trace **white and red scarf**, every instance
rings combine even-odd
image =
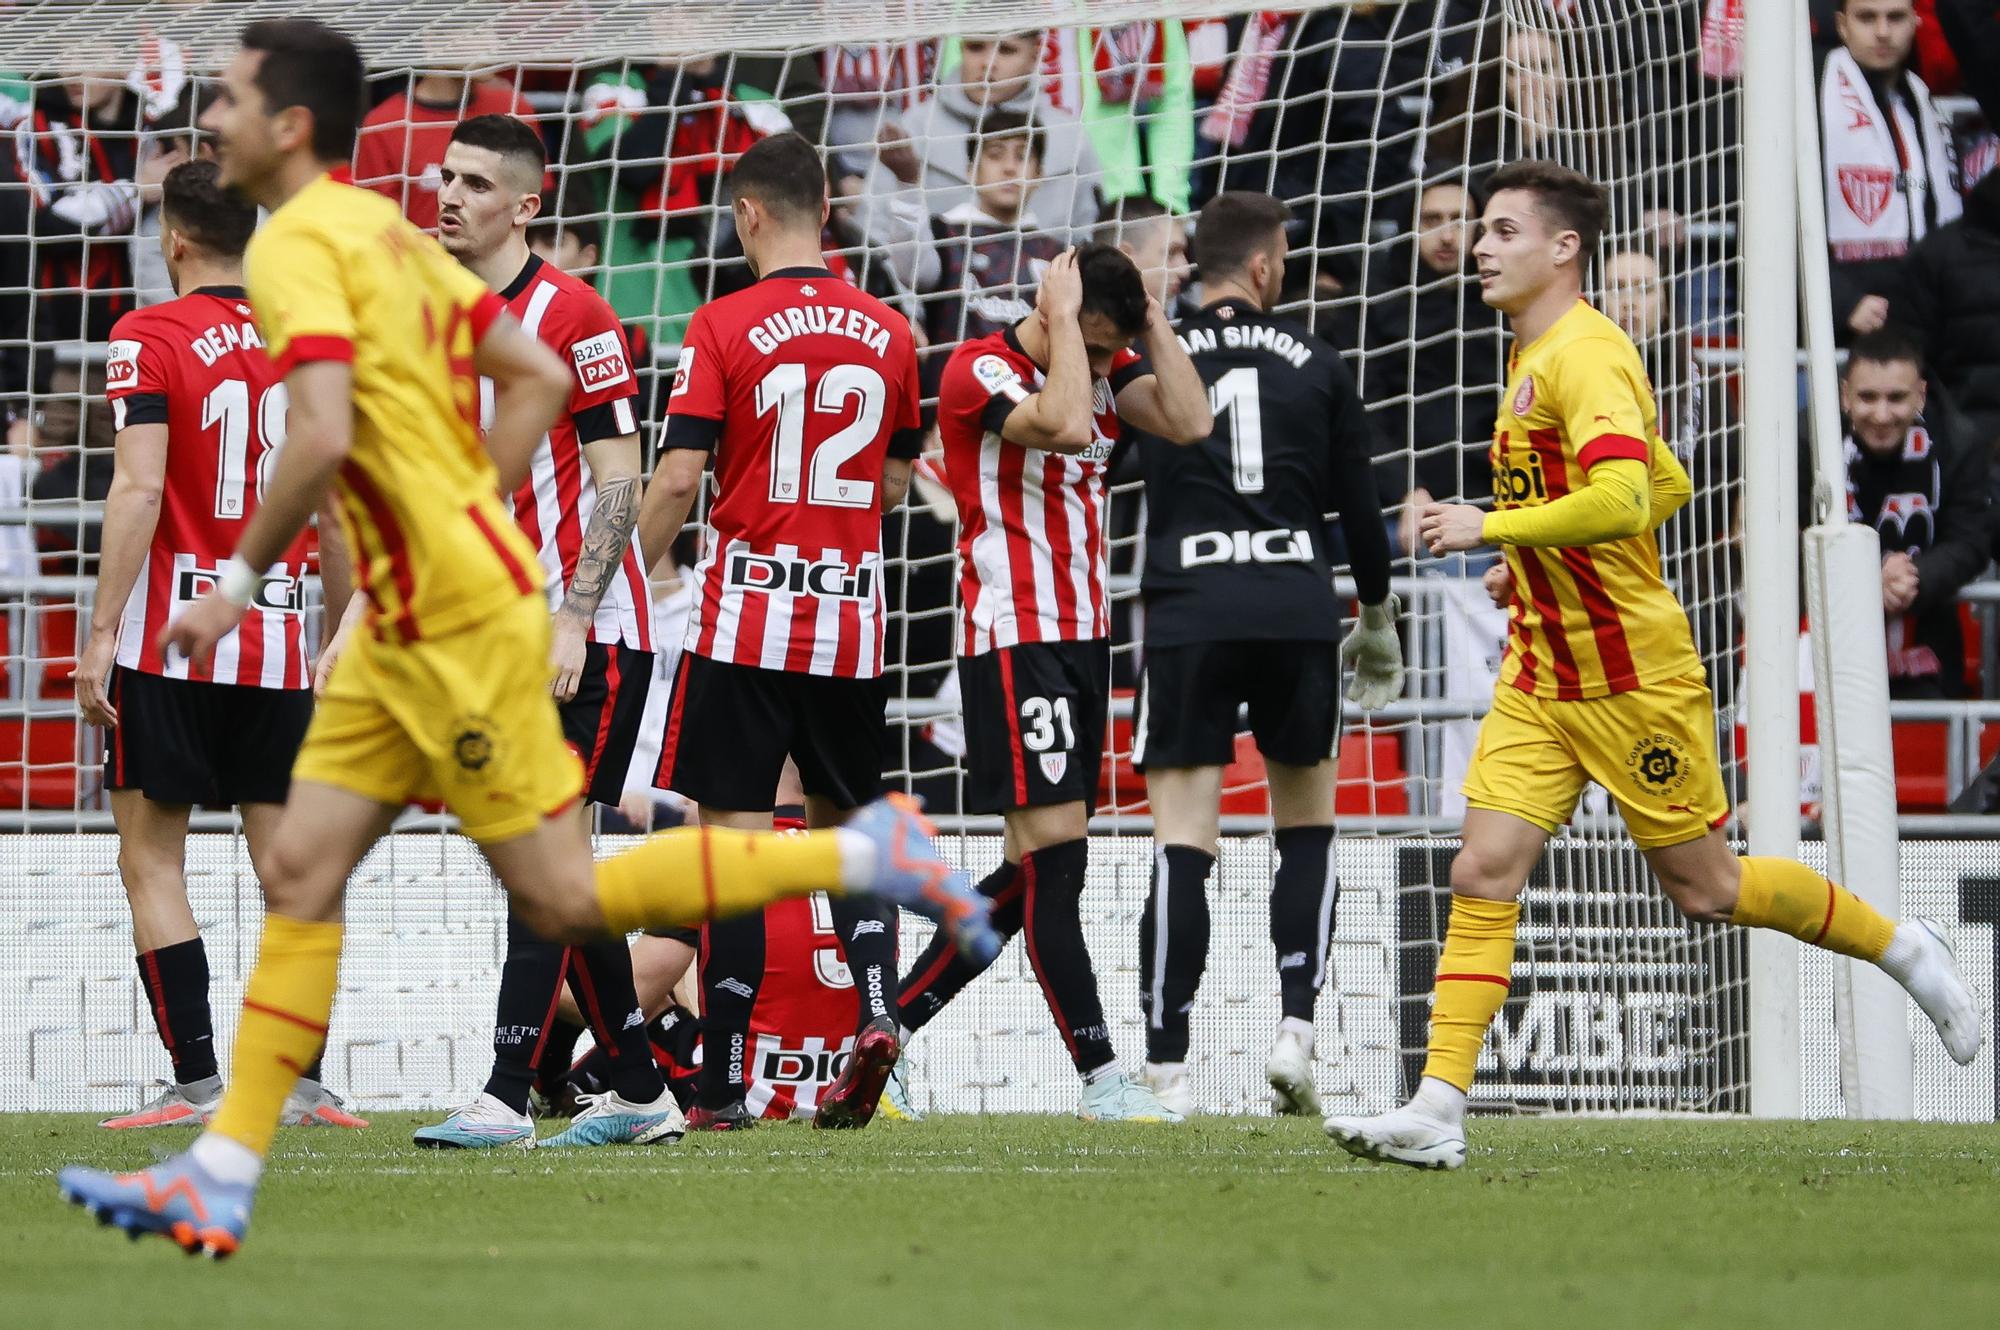
[[[1820,89],[1828,240],[1833,259],[1840,262],[1899,257],[1931,230],[1958,217],[1962,211],[1950,143],[1922,81],[1912,72],[1896,76],[1902,95],[1881,106],[1867,77],[1846,48],[1837,48],[1828,55]]]

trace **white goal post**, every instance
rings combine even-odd
[[[1717,744],[1757,853],[1822,855],[1799,841],[1799,585],[1796,420],[1802,239],[1797,177],[1814,135],[1795,110],[1796,79],[1809,79],[1791,3],[1744,3],[1739,35],[1699,0],[1416,0],[1271,11],[1235,0],[278,0],[55,0],[0,10],[0,150],[25,155],[0,197],[24,203],[27,230],[0,235],[0,310],[0,392],[36,422],[30,461],[0,460],[0,622],[7,634],[0,711],[0,1109],[115,1110],[165,1068],[133,970],[102,785],[100,735],[77,724],[63,673],[89,615],[97,522],[86,479],[109,459],[92,410],[103,343],[91,299],[157,300],[146,196],[126,179],[73,178],[44,103],[79,78],[124,88],[134,112],[91,133],[134,164],[173,138],[251,19],[312,14],[355,35],[381,94],[468,108],[486,76],[513,83],[552,152],[547,214],[599,239],[594,280],[651,347],[651,393],[673,368],[686,315],[737,279],[721,181],[677,135],[704,115],[756,135],[788,123],[837,145],[843,176],[830,245],[852,275],[907,311],[939,351],[959,338],[973,294],[1004,308],[1028,289],[927,288],[869,220],[877,186],[906,203],[877,147],[959,76],[961,36],[1042,31],[1034,105],[1090,149],[1065,240],[1101,235],[1142,248],[1145,220],[1097,230],[1091,196],[1146,196],[1181,214],[1219,186],[1280,193],[1297,218],[1285,304],[1347,354],[1374,421],[1381,495],[1392,525],[1418,492],[1481,499],[1506,350],[1499,322],[1467,284],[1459,190],[1513,156],[1553,156],[1605,185],[1612,213],[1586,292],[1633,331],[1697,496],[1661,533],[1663,565],[1687,606],[1718,702]],[[1685,924],[1665,905],[1598,790],[1530,885],[1513,991],[1482,1062],[1476,1102],[1489,1111],[1661,1111],[1993,1117],[1992,1053],[1959,1080],[1891,1036],[1907,1012],[1786,938]],[[1406,695],[1371,719],[1350,715],[1341,754],[1339,930],[1319,1022],[1323,1088],[1333,1103],[1380,1108],[1410,1089],[1420,1060],[1462,772],[1506,628],[1478,590],[1479,564],[1402,552],[1396,569],[1410,677]],[[329,1066],[337,1087],[371,1108],[445,1105],[478,1084],[502,938],[497,895],[466,843],[421,820],[393,836],[357,873]],[[979,871],[999,854],[994,820],[962,813],[956,694],[949,689],[952,521],[948,496],[921,472],[909,508],[887,524],[893,777],[933,799],[957,857]],[[1246,745],[1228,771],[1212,962],[1195,1011],[1192,1074],[1204,1108],[1254,1111],[1277,998],[1264,922],[1272,856],[1259,763]],[[1135,954],[1151,824],[1130,755],[1142,493],[1124,484],[1109,499],[1116,680],[1084,917],[1120,1056],[1140,1057]],[[919,1096],[943,1110],[1067,1110],[1075,1094],[1031,977],[1012,955],[914,1043]],[[261,907],[227,818],[206,819],[191,851],[190,888],[215,961],[217,1025],[226,1044]],[[1982,993],[1994,980],[1985,849],[1935,846],[1902,855],[1903,904],[1947,917]],[[1881,835],[1856,810],[1880,811],[1844,711],[1828,753],[1831,850],[1864,891],[1883,861]],[[96,187],[122,224],[57,225],[46,209]],[[1873,689],[1865,647],[1833,654],[1821,687]],[[77,303],[48,260],[114,274]],[[414,159],[386,188],[409,204],[436,188]],[[1857,554],[1830,534],[1822,574]],[[1831,360],[1811,355],[1810,382],[1827,384]],[[648,115],[664,147],[635,148]],[[1897,887],[1891,806],[1888,889]]]

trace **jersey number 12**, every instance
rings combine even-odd
[[[865,508],[875,500],[874,480],[840,477],[839,468],[876,440],[885,408],[885,381],[874,369],[858,364],[835,364],[821,374],[813,394],[812,410],[820,414],[836,415],[844,412],[850,398],[859,398],[853,421],[827,437],[814,449],[809,468],[804,464],[807,368],[803,363],[790,362],[774,365],[756,386],[756,405],[759,419],[776,410],[770,465],[770,500],[775,503],[806,502],[830,507]]]

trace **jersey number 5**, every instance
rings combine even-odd
[[[853,421],[826,438],[814,449],[808,470],[805,461],[807,366],[796,362],[776,364],[756,386],[756,405],[759,419],[776,410],[770,467],[770,500],[775,503],[805,502],[831,507],[866,508],[873,502],[876,488],[873,479],[842,478],[838,469],[877,439],[885,406],[886,390],[881,374],[862,364],[836,364],[821,375],[813,393],[812,411],[832,416],[843,413],[850,398],[859,398]]]
[[[259,502],[263,499],[275,457],[287,433],[288,391],[282,380],[269,386],[256,402],[254,423],[248,383],[240,379],[224,379],[203,400],[202,428],[220,426],[215,505],[215,516],[224,519],[242,519],[246,514],[246,494],[249,484],[249,450],[253,423],[258,439],[255,494]]]
[[[1228,413],[1230,421],[1230,443],[1234,485],[1237,492],[1246,494],[1261,493],[1264,488],[1264,451],[1261,427],[1261,405],[1257,368],[1245,366],[1228,370],[1208,389],[1211,409],[1217,423]]]

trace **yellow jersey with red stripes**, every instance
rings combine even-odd
[[[1662,578],[1656,534],[1646,533],[1579,547],[1503,547],[1515,582],[1509,636],[1500,682],[1543,698],[1571,700],[1612,695],[1701,670],[1684,610]],[[1590,467],[1610,459],[1630,459],[1650,464],[1655,448],[1662,450],[1655,399],[1637,349],[1615,322],[1581,300],[1541,336],[1513,351],[1491,451],[1496,507],[1501,510],[1538,506],[1558,500],[1586,483]]]
[[[380,195],[356,188],[338,171],[307,186],[273,213],[251,242],[245,258],[246,287],[252,310],[280,374],[311,361],[342,361],[352,365],[353,442],[336,478],[339,513],[374,633],[387,643],[443,636],[485,620],[518,597],[540,594],[543,577],[534,549],[499,501],[497,476],[479,433],[479,388],[472,358],[477,341],[505,307],[502,300]]]

